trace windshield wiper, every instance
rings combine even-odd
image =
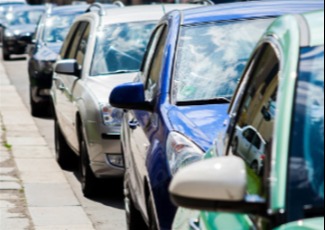
[[[218,98],[208,99],[198,100],[184,101],[180,101],[176,103],[179,106],[198,105],[202,105],[215,104],[229,104],[231,101],[232,100],[226,97],[216,97]]]

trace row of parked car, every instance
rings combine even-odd
[[[29,66],[31,107],[33,116],[54,119],[57,162],[65,169],[79,164],[83,193],[89,197],[95,194],[100,183],[111,183],[100,179],[124,177],[124,191],[128,229],[194,230],[201,229],[233,230],[266,229],[288,230],[295,229],[324,229],[324,2],[316,0],[280,0],[217,4],[204,1],[205,6],[194,4],[164,4],[125,7],[120,2],[106,5],[96,4],[47,8],[39,21],[34,38],[29,41]]]

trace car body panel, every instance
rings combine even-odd
[[[309,219],[303,220],[293,223],[288,224],[284,226],[282,226],[276,229],[277,230],[323,230],[324,228],[324,218],[317,218],[313,219]]]

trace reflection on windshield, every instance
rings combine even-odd
[[[28,10],[30,11],[17,12],[19,13],[11,14],[11,13],[7,15],[8,24],[12,26],[17,25],[24,25],[31,24],[36,25],[44,12],[43,10],[32,10],[34,11]]]
[[[289,199],[291,214],[291,218],[295,219],[297,215],[305,217],[305,213],[300,213],[295,210],[305,211],[317,207],[324,207],[324,47],[313,47],[311,48],[303,48],[301,52],[301,57],[300,74],[298,84],[295,110],[293,114],[294,120],[292,135],[290,155],[289,182],[290,194]]]
[[[130,23],[111,25],[107,26],[103,31],[99,32],[97,41],[90,75],[95,76],[119,73],[123,73],[139,71],[141,65],[145,50],[149,41],[152,32],[156,24],[153,22],[143,22],[139,23]]]
[[[63,42],[74,20],[77,15],[71,15],[65,16],[59,15],[61,16],[54,16],[46,20],[45,28],[43,36],[43,40],[46,42],[51,43]]]
[[[216,24],[201,25],[192,27],[186,27],[182,29],[180,42],[177,59],[174,83],[173,95],[177,102],[206,100],[218,98],[226,98],[231,99],[244,69],[247,61],[261,36],[267,27],[273,20],[271,19],[261,19],[242,22],[229,22],[216,25]]]

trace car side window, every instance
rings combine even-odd
[[[90,26],[88,23],[87,26],[83,35],[81,39],[77,50],[76,59],[79,65],[82,67],[83,65],[86,54],[88,42],[89,37],[90,33]]]
[[[279,73],[280,63],[276,50],[271,44],[267,43],[261,47],[256,60],[252,62],[250,67],[245,75],[248,80],[238,113],[237,114],[235,125],[236,130],[242,130],[246,127],[253,127],[254,133],[248,149],[242,149],[233,143],[238,143],[240,136],[237,131],[231,138],[230,143],[231,143],[230,154],[236,155],[242,158],[247,163],[248,194],[252,195],[256,195],[262,198],[267,198],[266,190],[264,187],[265,171],[265,167],[268,167],[269,161],[271,158],[276,111],[277,92],[279,81],[278,77]],[[262,148],[262,142],[267,144]],[[260,151],[254,151],[255,146]]]
[[[60,53],[60,55],[62,59],[66,59],[68,54],[67,52],[68,52],[70,44],[72,43],[79,25],[78,23],[75,23],[71,28],[65,40],[65,41],[62,46]]]
[[[149,101],[153,101],[158,89],[158,83],[163,63],[164,57],[164,50],[168,32],[167,28],[165,26],[161,26],[156,32],[155,36],[152,41],[149,52],[147,58],[147,63],[145,63],[145,73],[146,79],[145,90],[146,100]]]
[[[246,129],[248,130],[244,131],[243,135],[248,142],[252,143],[254,136],[255,133],[254,132],[252,129]]]

